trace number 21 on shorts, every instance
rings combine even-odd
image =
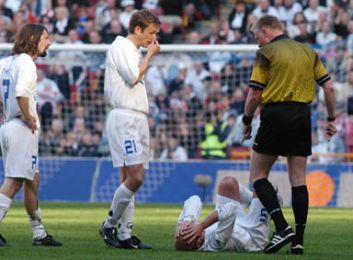
[[[130,140],[126,140],[124,143],[125,149],[126,154],[132,154],[137,152],[135,141],[134,139],[129,139]]]

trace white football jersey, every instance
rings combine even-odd
[[[32,58],[28,54],[22,53],[23,54],[13,55],[0,60],[0,79],[3,108],[5,118],[5,122],[22,115],[16,97],[27,97],[29,101],[29,114],[37,119],[37,127],[39,127],[39,122],[36,107],[36,83],[37,77],[36,70],[36,66]]]
[[[219,195],[216,196],[220,198],[218,201],[217,209],[219,217],[219,221],[209,227],[205,231],[205,241],[201,248],[198,249],[201,251],[212,251],[216,252],[221,251],[226,251],[249,252],[262,250],[268,241],[269,231],[269,216],[258,198],[253,199],[249,208],[248,214],[246,214],[240,203]]]
[[[148,113],[148,101],[146,89],[143,80],[142,80],[132,87],[133,82],[139,77],[139,68],[142,57],[141,50],[136,47],[133,42],[126,38],[121,36],[118,36],[108,49],[105,70],[105,75],[104,90],[105,96],[113,108],[117,108],[133,110],[145,113]]]

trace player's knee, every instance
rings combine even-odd
[[[143,184],[144,180],[144,175],[142,174],[136,174],[134,175],[130,177],[130,176],[127,178],[131,178],[129,179],[133,182],[133,186],[136,188],[140,187]]]
[[[38,174],[36,174],[35,178],[33,180],[33,185],[35,188],[39,187],[40,179]]]

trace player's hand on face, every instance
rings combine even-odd
[[[328,122],[325,128],[324,129],[325,136],[327,140],[330,140],[332,136],[336,134],[337,130],[335,125],[334,122]]]
[[[29,118],[24,118],[23,116],[23,120],[30,129],[31,129],[32,133],[34,133],[37,129],[36,118],[32,116],[27,117]]]
[[[196,225],[191,225],[186,228],[187,229],[182,230],[181,234],[184,240],[187,240],[187,243],[191,243],[195,240],[201,237],[203,230],[201,224],[194,224]]]
[[[160,52],[160,46],[158,40],[154,40],[148,47],[148,52],[149,52],[153,55],[154,55]]]

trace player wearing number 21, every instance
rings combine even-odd
[[[61,246],[61,243],[53,239],[45,230],[41,220],[41,212],[39,207],[37,194],[39,182],[38,159],[38,139],[40,131],[40,125],[36,108],[36,103],[35,99],[36,91],[35,87],[37,78],[35,60],[39,56],[44,57],[50,45],[49,35],[45,27],[39,24],[26,24],[21,29],[16,37],[11,56],[5,58],[0,61],[0,75],[1,91],[4,119],[4,123],[1,127],[0,134],[1,148],[4,162],[5,178],[0,190],[0,223],[2,221],[11,204],[14,197],[19,190],[24,186],[24,203],[33,231],[33,239],[32,244],[36,246]],[[0,246],[4,246],[7,242],[0,234]]]
[[[131,236],[132,230],[132,221],[134,213],[134,195],[142,184],[144,179],[144,169],[148,167],[150,135],[146,114],[148,113],[148,101],[143,76],[152,57],[161,50],[156,35],[160,29],[160,20],[146,9],[134,13],[130,19],[128,36],[126,38],[118,36],[108,49],[105,70],[104,94],[113,109],[108,115],[106,127],[109,144],[114,167],[119,168],[121,184],[115,191],[109,212],[99,231],[105,243],[116,248],[147,249],[152,248],[141,241],[135,236]],[[148,48],[143,59],[140,47]]]

